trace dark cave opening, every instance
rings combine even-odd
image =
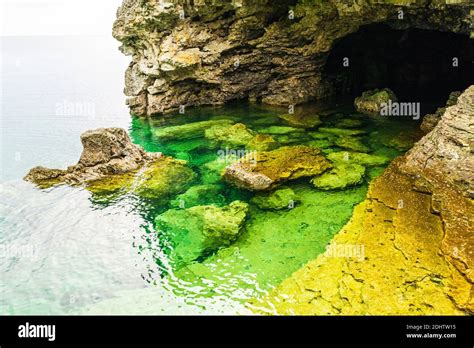
[[[360,30],[341,39],[335,44],[327,59],[324,71],[324,76],[333,86],[335,95],[357,96],[366,90],[388,87],[394,91],[400,101],[423,102],[430,105],[428,112],[432,109],[444,105],[451,91],[463,90],[474,82],[474,46],[473,41],[466,35],[430,30],[412,28],[404,30],[393,29],[385,24],[372,24],[360,28]]]

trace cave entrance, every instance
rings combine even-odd
[[[388,87],[394,91],[400,101],[421,102],[427,106],[424,111],[430,112],[437,107],[443,106],[451,91],[463,90],[474,82],[474,47],[473,42],[467,35],[463,35],[432,30],[416,29],[396,30],[385,24],[373,24],[361,27],[360,30],[345,37],[336,42],[327,59],[324,71],[324,76],[333,86],[335,95],[358,96],[365,90]],[[347,61],[348,57],[348,66],[343,66]]]

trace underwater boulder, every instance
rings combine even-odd
[[[255,133],[251,130],[241,123],[237,123],[233,125],[223,124],[225,125],[215,125],[205,130],[205,138],[213,141],[217,141],[226,146],[234,146],[239,147],[246,146],[254,137]]]
[[[363,180],[365,172],[365,167],[358,164],[352,163],[346,164],[339,164],[329,171],[311,180],[311,183],[316,187],[320,189],[325,190],[344,189],[348,187],[360,184]]]
[[[366,145],[365,145],[360,137],[346,136],[339,136],[335,141],[335,145],[339,146],[339,147],[359,152],[369,152],[372,150]]]
[[[198,185],[190,187],[187,191],[177,196],[170,204],[172,207],[187,208],[203,204],[212,204],[221,205],[225,202],[225,198],[222,194],[223,186],[218,184],[211,184],[207,185]]]
[[[383,103],[389,103],[389,101],[396,102],[397,98],[394,92],[387,88],[382,89],[376,89],[363,92],[361,96],[356,98],[354,102],[354,105],[357,111],[369,115],[375,115],[380,114],[381,108]]]
[[[228,119],[217,119],[215,120],[211,120],[188,123],[186,124],[175,126],[164,127],[153,130],[153,135],[159,139],[159,140],[164,141],[176,139],[180,140],[197,138],[204,137],[206,130],[216,126],[229,126],[233,124],[233,121]]]
[[[270,135],[266,134],[256,134],[247,145],[247,148],[252,150],[261,151],[266,151],[275,149],[279,147],[280,145],[281,144]]]
[[[224,173],[224,169],[229,165],[239,160],[239,157],[235,154],[225,154],[222,156],[220,156],[216,159],[205,164],[200,168],[201,178],[202,181],[207,184],[212,184],[218,182],[222,179]]]
[[[260,209],[265,210],[276,210],[287,209],[293,206],[295,203],[300,201],[298,197],[295,193],[291,188],[286,187],[284,188],[280,188],[274,191],[270,192],[266,192],[260,193],[255,196],[251,199],[251,203],[257,205]]]
[[[334,126],[337,128],[355,128],[362,127],[364,123],[361,120],[357,119],[345,118],[338,121],[336,122]]]
[[[155,220],[155,226],[160,238],[164,244],[168,246],[165,250],[172,264],[178,268],[207,256],[216,251],[220,248],[229,246],[239,237],[248,212],[248,204],[241,201],[235,201],[224,207],[218,207],[213,205],[197,206],[186,209],[171,209],[162,214],[157,216]]]
[[[253,191],[267,190],[277,186],[286,181],[297,179],[303,177],[310,177],[318,175],[331,168],[331,164],[325,157],[321,155],[321,151],[313,147],[301,146],[284,146],[272,151],[260,152],[255,156],[251,154],[226,167],[224,174],[224,178],[235,186]]]
[[[302,132],[305,130],[304,129],[286,126],[268,126],[270,127],[263,128],[258,131],[261,133],[276,135],[284,135],[297,132]]]
[[[367,167],[378,166],[382,166],[390,162],[390,158],[385,156],[369,154],[365,153],[344,151],[340,151],[338,152],[333,152],[328,154],[327,157],[329,160],[337,165],[340,164],[346,164],[353,163],[361,165]]]
[[[363,129],[352,129],[338,128],[332,127],[334,128],[323,127],[321,127],[317,130],[320,132],[313,132],[309,134],[313,137],[317,135],[315,134],[325,133],[333,135],[342,136],[353,136],[362,135],[367,133],[367,131]]]

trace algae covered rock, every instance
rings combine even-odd
[[[217,141],[226,146],[246,146],[254,137],[254,132],[247,128],[243,123],[237,123],[233,125],[223,124],[225,125],[215,125],[205,130],[205,138],[212,140]]]
[[[287,187],[283,188],[280,188],[274,191],[266,193],[258,193],[255,197],[251,199],[251,203],[256,204],[260,209],[267,210],[278,210],[292,208],[296,202],[300,202],[299,201],[298,197],[292,189]]]
[[[252,150],[261,151],[266,151],[275,149],[279,147],[280,145],[281,144],[270,135],[266,134],[256,134],[247,145],[247,148]]]
[[[318,149],[307,146],[284,146],[272,151],[263,152],[259,152],[257,156],[247,156],[236,162],[226,167],[224,176],[227,181],[239,187],[254,191],[266,190],[279,185],[283,182],[296,179],[303,177],[317,176],[333,166],[325,158]]]
[[[160,153],[147,153],[139,146],[132,143],[126,131],[120,128],[101,128],[84,132],[81,136],[81,141],[83,146],[83,150],[79,161],[76,165],[70,166],[67,170],[51,169],[40,167],[33,168],[25,177],[24,180],[29,181],[43,188],[58,184],[62,184],[79,185],[107,177],[118,175],[135,171],[145,164],[160,160],[162,156]]]
[[[379,114],[381,110],[381,105],[390,101],[395,102],[397,101],[397,97],[393,91],[387,88],[383,89],[376,89],[363,92],[361,96],[356,98],[354,102],[355,107],[357,111],[366,114],[370,115]]]
[[[228,246],[238,238],[247,215],[248,209],[248,204],[240,201],[235,201],[225,207],[219,207],[211,205],[197,206],[187,209],[171,209],[162,214],[157,216],[155,220],[155,226],[158,234],[164,245],[168,246],[166,250],[172,264],[179,268],[184,265],[209,255],[220,248]]]
[[[328,154],[327,158],[331,161],[337,164],[341,163],[344,164],[353,163],[368,167],[377,166],[381,166],[387,164],[390,160],[390,158],[383,156],[356,152],[342,151],[340,152],[333,152]]]
[[[277,135],[285,135],[291,133],[300,132],[304,131],[300,128],[291,127],[285,126],[268,126],[270,127],[263,128],[258,131],[261,133],[263,133]]]
[[[335,141],[335,145],[336,145],[343,148],[348,149],[359,152],[370,152],[370,147],[363,143],[362,139],[360,137],[346,136],[339,136]]]
[[[139,196],[151,199],[161,199],[170,198],[177,193],[182,191],[196,178],[196,174],[187,166],[187,162],[163,156],[161,159],[150,164],[141,171],[108,177],[91,182],[86,186],[87,190],[97,194],[106,193],[111,193],[119,191],[125,192],[132,191]]]
[[[326,133],[339,136],[353,136],[362,135],[367,133],[367,131],[362,129],[354,129],[336,128],[320,127],[319,130],[320,133]],[[310,133],[313,137],[319,133],[313,132],[315,133]]]
[[[285,121],[291,126],[301,128],[312,128],[317,126],[321,124],[321,121],[318,114],[307,114],[300,112],[299,113],[287,114],[278,116],[283,120]]]
[[[195,138],[204,137],[206,131],[212,127],[221,126],[231,126],[233,122],[232,120],[224,119],[219,119],[217,120],[211,120],[188,123],[183,125],[172,126],[159,128],[153,130],[153,133],[158,139],[163,141],[177,139],[182,140]]]
[[[357,119],[349,118],[345,118],[336,122],[334,126],[337,128],[355,128],[362,127],[364,123],[361,120]]]
[[[238,154],[224,154],[223,156],[219,156],[218,158],[214,160],[204,164],[200,169],[201,175],[201,180],[208,184],[216,183],[222,179],[224,173],[224,169],[229,165],[239,160]]]
[[[178,195],[175,200],[170,203],[172,207],[187,208],[203,204],[212,204],[221,205],[225,202],[225,198],[222,194],[223,186],[218,184],[212,184],[208,185],[199,185],[190,187],[187,191],[182,194]]]
[[[323,190],[343,189],[347,187],[357,185],[363,182],[365,171],[365,167],[358,164],[352,163],[346,164],[337,164],[334,168],[318,177],[311,180],[311,183],[316,187]]]

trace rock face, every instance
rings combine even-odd
[[[256,157],[252,156],[247,156],[236,162],[226,167],[224,177],[228,182],[232,183],[238,187],[254,191],[257,191],[270,189],[286,181],[297,179],[303,177],[312,177],[320,174],[333,166],[323,157],[318,149],[306,146],[284,146],[272,151],[264,152],[259,152]]]
[[[146,163],[154,162],[161,158],[161,154],[157,153],[147,153],[140,147],[132,143],[127,133],[124,129],[116,128],[102,128],[85,132],[81,136],[81,141],[84,148],[79,161],[76,165],[70,166],[67,170],[51,169],[40,167],[36,167],[30,170],[24,179],[36,184],[41,187],[46,187],[61,183],[72,184],[80,184],[100,179],[112,175],[122,174],[134,171],[138,169]]]
[[[206,256],[222,247],[228,246],[237,239],[240,233],[248,211],[248,204],[240,201],[235,201],[227,206],[221,207],[217,207],[212,205],[202,206],[195,206],[191,208],[183,210],[175,209],[169,210],[162,214],[156,217],[155,222],[156,228],[161,238],[165,239],[168,247],[170,259],[178,268],[200,258]]]
[[[474,116],[474,84],[460,95],[455,106],[448,107],[435,128],[413,147],[407,154],[401,168],[403,172],[408,174],[414,181],[414,186],[416,190],[430,194],[432,203],[432,211],[442,217],[445,234],[442,244],[442,251],[466,276],[470,281],[474,281],[474,241],[472,233],[472,222],[474,207],[474,157],[472,153],[474,138],[473,120]]]
[[[470,1],[403,1],[383,0],[372,2],[330,0],[326,1],[283,0],[239,1],[232,0],[188,2],[177,0],[165,2],[154,0],[124,0],[113,28],[113,36],[122,42],[122,51],[133,59],[126,73],[126,89],[127,101],[132,113],[136,115],[148,115],[174,110],[180,106],[220,104],[237,99],[261,100],[265,103],[289,106],[330,95],[335,91],[330,83],[323,78],[322,71],[329,52],[337,40],[358,30],[362,25],[384,22],[395,29],[419,28],[470,34]],[[405,21],[398,19],[400,9],[404,14]]]
[[[364,92],[361,96],[355,99],[354,104],[356,110],[362,113],[370,115],[375,115],[380,114],[381,108],[381,104],[384,103],[388,104],[390,101],[397,102],[396,96],[394,92],[387,88],[383,89],[377,89]]]
[[[459,96],[461,95],[461,92],[456,91],[451,93],[448,98],[448,101],[446,102],[446,107],[442,108],[438,108],[435,113],[431,114],[428,114],[423,117],[423,121],[420,127],[423,132],[428,133],[434,129],[434,128],[437,124],[446,110],[446,108],[447,107],[455,105]]]
[[[470,86],[459,98],[456,105],[448,107],[433,131],[416,144],[405,156],[397,159],[370,186],[367,199],[356,208],[350,221],[333,240],[327,251],[295,273],[285,281],[262,303],[258,304],[266,311],[270,308],[281,314],[455,314],[474,313],[473,288],[474,239],[472,233],[474,169],[471,150],[474,137],[472,123],[474,112],[474,86]],[[332,160],[341,163],[349,157],[334,152]],[[369,160],[368,154],[359,154],[360,159]]]

